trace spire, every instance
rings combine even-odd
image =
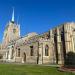
[[[14,22],[14,9],[13,7],[12,18],[12,22]]]

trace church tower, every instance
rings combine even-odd
[[[20,37],[20,25],[15,23],[14,16],[14,10],[13,8],[12,17],[11,21],[9,21],[9,22],[6,26],[4,33],[3,40],[3,47],[6,47],[8,44],[10,42],[14,40],[15,40]]]

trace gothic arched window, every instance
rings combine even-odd
[[[30,55],[33,56],[34,51],[33,50],[33,46],[30,46]]]
[[[20,47],[18,50],[18,57],[20,57]]]
[[[45,56],[49,56],[49,46],[47,44],[45,47]]]

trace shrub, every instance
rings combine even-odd
[[[66,67],[70,67],[75,68],[75,53],[73,52],[68,52],[66,55],[65,61],[65,65]]]

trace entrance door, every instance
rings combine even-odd
[[[26,62],[26,53],[24,51],[23,56],[23,61]]]

